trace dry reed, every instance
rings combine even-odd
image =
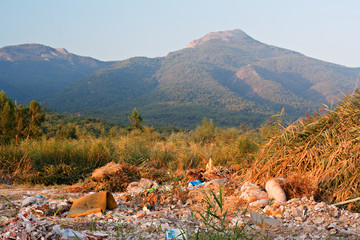
[[[303,191],[309,192],[316,186],[317,196],[322,199],[331,202],[341,201],[359,196],[360,190],[360,95],[358,90],[352,95],[344,95],[344,100],[341,102],[332,110],[327,109],[328,113],[321,115],[317,113],[313,116],[309,116],[305,119],[301,119],[279,132],[267,143],[261,149],[258,157],[252,166],[247,172],[246,179],[260,184],[264,184],[266,180],[275,177],[280,177],[291,178],[295,176],[301,176],[309,180],[307,184],[302,184],[302,188],[309,188]]]

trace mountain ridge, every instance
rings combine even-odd
[[[237,126],[244,124],[260,125],[265,118],[277,113],[284,107],[290,121],[307,113],[311,113],[324,103],[328,105],[340,97],[340,91],[347,92],[354,87],[355,80],[360,68],[351,68],[311,58],[294,51],[262,43],[250,37],[243,31],[237,29],[211,33],[190,42],[187,47],[158,58],[136,57],[113,63],[75,80],[59,91],[44,98],[48,105],[69,113],[90,116],[102,117],[127,125],[127,117],[135,106],[143,116],[145,125],[164,126],[176,123],[179,127],[193,127],[205,117],[212,118],[216,124],[227,126]]]
[[[103,62],[90,57],[84,57],[69,53],[65,48],[54,48],[40,44],[33,44],[26,44],[7,46],[0,49],[0,88],[6,92],[11,97],[20,102],[27,102],[33,99],[41,101],[81,78],[98,70],[112,64],[112,62]]]

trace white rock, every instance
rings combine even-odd
[[[249,206],[251,207],[255,207],[262,208],[268,205],[270,200],[268,199],[261,199],[250,203]]]
[[[273,179],[267,182],[265,186],[268,196],[270,199],[274,199],[275,202],[279,202],[281,203],[286,202],[286,195],[280,184],[284,182],[286,180],[282,178],[276,178],[278,179]]]
[[[133,182],[129,184],[127,188],[127,192],[132,193],[140,193],[145,190],[148,189],[152,188],[156,188],[156,189],[160,186],[156,182],[149,179],[143,178],[141,178],[139,182]]]
[[[240,190],[241,192],[240,199],[242,199],[246,201],[251,203],[252,202],[263,199],[267,199],[268,198],[268,194],[260,189],[257,185],[254,184],[249,182],[245,182],[243,186],[242,186]]]
[[[37,202],[37,198],[35,197],[28,197],[24,199],[21,204],[21,207],[27,207],[27,206],[35,204]]]
[[[60,235],[61,229],[60,225],[54,225],[53,227],[53,231],[58,234]]]

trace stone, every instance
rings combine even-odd
[[[279,226],[281,225],[279,221],[280,220],[278,220],[274,218],[269,217],[250,210],[251,218],[252,219],[254,223],[264,225],[262,224],[266,224],[272,226]]]
[[[281,186],[281,184],[286,180],[282,178],[276,178],[278,179],[273,179],[267,182],[265,186],[268,196],[269,199],[274,199],[275,202],[279,202],[282,203],[287,201],[285,192]]]
[[[250,203],[249,206],[252,207],[262,208],[268,205],[270,201],[269,199],[261,199]]]
[[[139,182],[133,182],[128,185],[127,190],[128,193],[133,193],[138,194],[148,189],[153,188],[157,189],[159,186],[156,182],[149,179],[143,178],[141,178]]]
[[[264,199],[268,199],[268,194],[264,191],[261,190],[258,186],[254,184],[249,182],[245,182],[242,186],[240,190],[241,193],[240,198],[241,199],[246,201],[250,203],[259,200]]]
[[[322,217],[318,217],[320,218],[316,218],[312,220],[313,223],[317,225],[323,224],[322,223],[326,220]]]
[[[37,202],[37,198],[35,197],[28,197],[24,199],[21,204],[21,207],[25,207],[35,204]]]

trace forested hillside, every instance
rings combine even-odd
[[[341,96],[341,92],[347,93],[354,90],[360,68],[350,68],[310,58],[297,52],[261,43],[240,30],[209,33],[203,37],[189,43],[187,47],[181,50],[169,53],[164,57],[155,58],[137,57],[117,62],[103,62],[87,57],[81,57],[70,53],[63,49],[55,49],[37,44],[30,44],[7,47],[0,49],[0,87],[13,99],[19,102],[35,99],[51,109],[55,109],[69,115],[104,118],[122,125],[127,125],[127,117],[135,107],[142,114],[145,124],[155,126],[166,126],[173,125],[185,128],[194,128],[204,117],[212,118],[218,126],[238,126],[242,124],[258,126],[268,117],[278,113],[284,108],[285,112],[284,118],[290,122],[307,113],[311,113],[324,104],[331,105],[337,102]]]
[[[211,33],[192,42],[184,49],[170,53],[162,58],[132,58],[115,64],[94,74],[88,76],[66,88],[48,101],[49,105],[62,110],[84,115],[99,116],[122,123],[126,120],[125,116],[135,107],[142,113],[145,123],[157,126],[173,124],[183,127],[192,127],[204,117],[213,118],[218,125],[227,126],[234,126],[244,123],[249,123],[256,126],[263,122],[265,118],[279,112],[284,108],[288,119],[293,120],[306,113],[311,113],[322,104],[332,104],[341,95],[339,91],[348,92],[354,88],[359,68],[349,68],[310,58],[296,52],[268,45],[255,40],[240,30]]]

